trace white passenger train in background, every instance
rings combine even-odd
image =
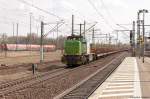
[[[28,44],[1,44],[0,46],[0,50],[3,51],[5,50],[10,51],[39,51],[40,49],[40,45],[36,45],[30,44],[32,45]],[[54,45],[43,45],[44,49],[44,51],[54,51],[56,48],[56,46]]]

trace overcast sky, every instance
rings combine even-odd
[[[101,30],[102,33],[110,33],[115,36],[114,30],[117,29],[123,29],[116,25],[117,24],[131,24],[133,20],[136,20],[137,15],[137,11],[140,9],[150,9],[150,0],[26,0],[23,2],[24,0],[0,0],[0,33],[7,33],[8,35],[12,35],[13,33],[13,22],[15,25],[15,30],[16,28],[16,23],[19,23],[19,35],[25,35],[30,32],[29,31],[30,13],[32,13],[32,32],[40,34],[40,29],[39,27],[40,25],[38,20],[42,20],[47,23],[50,22],[55,23],[61,20],[62,18],[65,22],[65,26],[64,24],[60,29],[59,35],[68,35],[71,31],[71,15],[74,14],[75,16],[75,22],[76,24],[83,23],[84,19],[88,23],[94,23],[95,21],[98,22],[96,28]],[[119,37],[121,41],[125,41],[125,39],[128,39],[127,35],[121,33],[120,32]],[[47,33],[49,29],[50,29],[55,25],[45,26],[45,33]],[[48,14],[33,7],[30,5],[32,5],[41,9],[48,12],[50,14]],[[149,14],[147,14],[146,19],[146,23],[148,24],[149,18],[150,20]],[[48,36],[54,36],[56,35],[52,33]],[[124,26],[126,27],[130,29],[131,29],[131,26]],[[78,24],[74,27],[79,28]],[[88,28],[91,24],[90,24],[86,27]],[[54,15],[49,15],[52,14]]]

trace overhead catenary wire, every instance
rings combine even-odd
[[[24,0],[16,0],[23,3],[29,6],[31,6],[36,9],[43,12],[53,16],[59,19],[61,19],[63,18],[55,14],[41,8],[36,5],[33,4]],[[102,14],[102,16],[104,19],[105,20],[104,16]],[[98,12],[100,13],[99,10]],[[97,8],[96,7],[96,9],[97,9]],[[36,21],[37,21],[37,20],[36,19]],[[19,23],[20,23],[20,22],[19,21]],[[107,22],[106,21],[106,23],[107,23]],[[109,23],[108,22],[108,24],[109,24]],[[66,24],[66,26],[67,26],[67,25]]]
[[[9,25],[13,22],[16,22],[13,20],[15,20],[20,23],[24,24],[25,28],[26,27],[28,26],[26,25],[25,24],[22,20],[22,22],[18,21],[18,19],[10,18],[6,18],[6,17],[4,18],[10,20],[7,22],[2,22],[4,23],[8,25]],[[41,21],[33,17],[33,20],[39,22]],[[5,9],[4,7],[3,9]],[[2,17],[4,17],[3,15]],[[26,13],[26,15],[27,15],[27,14]],[[12,22],[9,22],[10,21]],[[37,28],[37,27],[36,26],[36,28]]]
[[[104,17],[98,10],[95,5],[90,1],[92,0],[88,0],[90,4],[91,4],[98,14],[98,15],[102,16],[101,17],[108,26],[114,31],[113,27],[109,24],[109,23]],[[122,28],[124,28],[116,24],[116,22],[109,11],[105,5],[103,0],[100,0],[101,3],[104,7],[108,15],[111,17],[112,21],[115,25],[120,27]],[[125,34],[127,37],[129,36]]]
[[[106,12],[111,19],[114,24],[116,25],[116,22],[114,18],[111,14],[109,10],[106,6],[103,0],[99,0],[103,6]]]
[[[37,6],[27,2],[24,0],[17,0],[20,2],[32,7],[40,11],[55,17],[59,19],[60,20],[64,19],[63,18],[55,14],[41,8]]]
[[[63,18],[55,14],[43,9],[39,7],[37,5],[34,5],[33,3],[30,3],[24,0],[16,0],[26,5],[30,6],[40,11],[55,17],[59,19],[59,20],[63,20]],[[73,9],[75,12],[79,13],[81,15],[81,13],[78,10]],[[36,21],[40,22],[40,20],[37,20],[37,19],[33,18]],[[13,19],[11,23],[15,21]],[[23,14],[23,15],[28,15],[28,14]],[[22,15],[18,15],[18,16],[22,16],[23,17]],[[16,21],[20,23],[19,21]],[[65,22],[65,24],[68,27]],[[85,17],[84,15],[83,17]],[[10,10],[12,10],[10,9]],[[23,23],[21,22],[21,23]],[[4,9],[5,9],[5,8]],[[16,19],[17,20],[17,19]]]
[[[116,22],[112,16],[110,12],[106,6],[103,0],[100,0],[100,1],[104,8],[107,13],[112,20],[112,21],[115,25],[125,29],[129,29],[120,25],[116,24]],[[126,36],[128,36],[127,34]]]
[[[80,18],[81,20],[85,20],[85,16],[80,12],[79,11],[79,10],[71,8],[67,9],[66,7],[62,7],[67,10],[72,14],[74,12],[79,14],[81,16],[77,18]]]
[[[117,25],[123,29],[127,30],[128,32],[129,30],[129,29],[125,27],[118,24]],[[128,37],[130,36],[125,33],[125,36]]]
[[[29,3],[24,0],[17,0],[20,2],[32,7],[36,9],[45,13],[53,16],[59,19],[60,20],[65,20],[65,18],[63,18],[55,14],[41,8],[33,4]],[[81,15],[81,14],[78,10],[72,9],[73,10],[79,14]],[[85,16],[83,15],[81,16],[85,18]],[[81,20],[83,20],[82,18]],[[37,21],[37,20],[36,19],[36,21]]]
[[[94,9],[100,17],[104,20],[105,24],[107,24],[113,31],[114,29],[113,28],[109,23],[99,11],[96,6],[95,6],[91,0],[88,0],[88,1],[90,4]]]
[[[22,3],[32,7],[38,10],[47,14],[55,17],[59,19],[60,20],[66,21],[65,20],[65,18],[63,18],[55,14],[41,8],[33,4],[29,3],[24,0],[16,0]],[[68,24],[67,26],[65,22],[65,24],[68,28]],[[38,21],[37,19],[36,21]]]
[[[65,23],[58,23],[55,27],[54,25],[54,29],[53,27],[49,32],[44,35],[44,37],[48,36],[51,32],[57,29],[58,26],[59,28]]]

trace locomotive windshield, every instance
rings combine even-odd
[[[78,40],[83,39],[83,36],[70,36],[66,39],[71,40]]]

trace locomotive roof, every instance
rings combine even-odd
[[[68,36],[67,39],[79,38],[83,38],[83,36],[77,35],[71,35],[73,36]]]

